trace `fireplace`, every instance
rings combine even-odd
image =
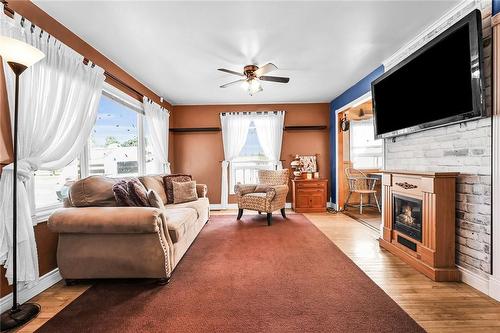
[[[422,241],[422,200],[412,198],[397,194],[393,194],[393,229],[420,242]]]
[[[396,255],[416,269],[435,281],[459,281],[459,272],[455,264],[455,186],[457,173],[449,172],[415,172],[398,170],[400,171],[383,171],[382,183],[383,187],[383,225],[382,236],[379,240],[380,246]]]

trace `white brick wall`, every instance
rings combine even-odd
[[[453,125],[446,127],[434,129],[397,138],[395,142],[387,139],[385,144],[386,164],[386,169],[399,169],[421,171],[447,171],[460,172],[457,182],[456,210],[457,263],[472,270],[490,273],[491,193],[491,118],[477,120],[461,125]]]
[[[395,143],[390,139],[385,140],[385,168],[420,171],[447,171],[460,172],[457,182],[456,209],[456,234],[457,264],[479,273],[491,273],[491,155],[491,133],[492,127],[491,117],[478,120],[429,130],[396,138]],[[483,13],[484,61],[486,108],[491,112],[491,8],[485,6]]]

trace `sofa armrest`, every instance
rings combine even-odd
[[[207,185],[203,184],[196,184],[196,190],[198,198],[203,198],[207,197],[208,189]]]
[[[157,233],[162,223],[162,210],[150,207],[83,207],[81,208],[62,208],[55,211],[48,219],[48,226],[50,230],[60,233],[68,233],[107,234],[120,233],[124,234],[131,233]]]

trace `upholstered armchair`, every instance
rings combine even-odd
[[[272,222],[272,213],[277,210],[281,210],[282,217],[286,219],[285,210],[286,197],[288,192],[289,169],[285,169],[281,170],[258,170],[258,184],[237,184],[234,189],[238,199],[238,215],[237,219],[240,220],[244,209],[252,210],[267,213],[267,222],[269,226]]]

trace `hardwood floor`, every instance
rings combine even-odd
[[[500,303],[479,292],[465,284],[452,282],[448,283],[433,282],[388,252],[379,248],[377,240],[379,233],[343,214],[311,213],[305,215],[375,282],[407,312],[413,318],[429,332],[500,332]],[[42,311],[37,318],[17,331],[25,333],[34,331],[49,319],[89,288],[89,285],[80,285],[68,287],[61,282],[32,299],[42,305]],[[212,212],[212,215],[229,214],[236,214],[235,211]]]
[[[500,332],[500,303],[465,284],[456,282],[433,282],[387,251],[379,248],[377,240],[378,233],[342,214],[331,215],[323,214],[304,214],[324,233],[415,320],[429,332]]]

